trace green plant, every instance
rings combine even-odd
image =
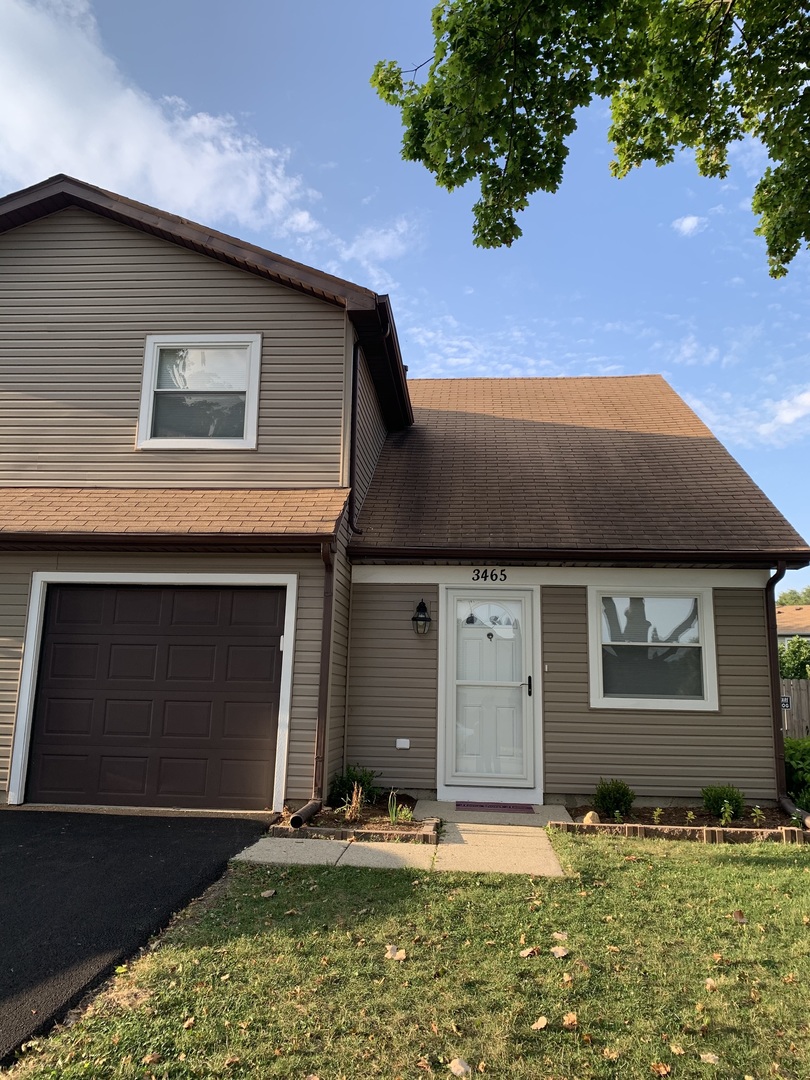
[[[392,788],[389,795],[388,802],[388,816],[392,825],[402,822],[409,822],[413,820],[413,811],[409,806],[401,805],[397,802],[397,791]]]
[[[692,824],[695,820],[696,814],[690,809],[686,811],[685,818],[687,824]]]
[[[810,679],[810,640],[799,636],[795,636],[787,642],[778,646],[778,651],[780,674],[783,679]]]
[[[755,825],[760,826],[765,822],[765,815],[760,806],[756,805],[751,808],[751,818]]]
[[[657,806],[653,811],[653,820],[654,824],[659,825],[661,821],[663,814],[663,808]]]
[[[808,786],[797,792],[794,797],[794,801],[799,809],[810,812],[810,784]]]
[[[721,826],[728,827],[735,815],[732,805],[728,800],[724,800],[720,811],[719,819]]]
[[[704,787],[701,792],[705,809],[716,818],[722,818],[724,811],[724,804],[728,803],[730,819],[740,817],[744,810],[745,800],[742,792],[737,788],[731,785],[717,785]]]
[[[377,775],[373,770],[356,765],[349,765],[343,773],[333,778],[330,786],[328,800],[329,805],[336,808],[344,805],[351,800],[354,790],[355,784],[360,784],[365,802],[372,802],[380,795],[380,790],[375,786],[374,782]]]
[[[623,824],[624,819],[620,811],[616,810],[613,815],[615,823],[619,824]]]
[[[810,786],[810,737],[798,738],[787,737],[784,741],[786,773],[786,785],[788,794],[797,802],[800,793],[805,792]]]
[[[614,818],[617,813],[621,815],[622,819],[629,815],[636,795],[624,780],[600,778],[595,790],[593,801],[594,807],[601,817],[606,819]]]

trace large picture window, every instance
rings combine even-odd
[[[591,703],[593,707],[713,710],[718,709],[711,590],[675,591],[666,590],[626,591],[589,588]]]
[[[259,334],[231,335],[149,335],[146,342],[144,376],[137,445],[142,448],[254,448],[256,444],[261,339]]]

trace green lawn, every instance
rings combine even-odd
[[[81,1022],[35,1044],[10,1074],[15,1077],[241,1077],[327,1080],[451,1076],[450,1062],[464,1058],[476,1076],[566,1080],[603,1077],[807,1078],[810,1074],[808,1007],[810,988],[810,849],[769,845],[720,846],[554,835],[555,846],[572,876],[563,880],[331,868],[265,868],[238,864],[212,903],[193,905],[153,950],[118,976]],[[405,951],[405,960],[385,959],[388,944]]]

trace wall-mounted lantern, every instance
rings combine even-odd
[[[425,603],[422,598],[417,606],[411,621],[416,635],[424,635],[428,633],[432,621]]]

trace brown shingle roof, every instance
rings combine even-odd
[[[810,549],[694,413],[658,375],[638,377],[414,380],[409,383],[416,418],[414,427],[389,436],[358,523],[362,531],[350,549],[358,555],[398,549],[471,551],[570,552],[584,556],[594,552],[755,553],[766,563],[773,553],[794,553],[799,562],[810,557]]]
[[[776,607],[777,634],[781,636],[792,636],[797,635],[810,636],[810,605],[789,605]]]
[[[347,489],[188,489],[15,487],[0,489],[0,543],[4,535],[36,537],[43,534],[86,535],[210,536],[214,535],[324,538],[334,534],[347,497]]]

